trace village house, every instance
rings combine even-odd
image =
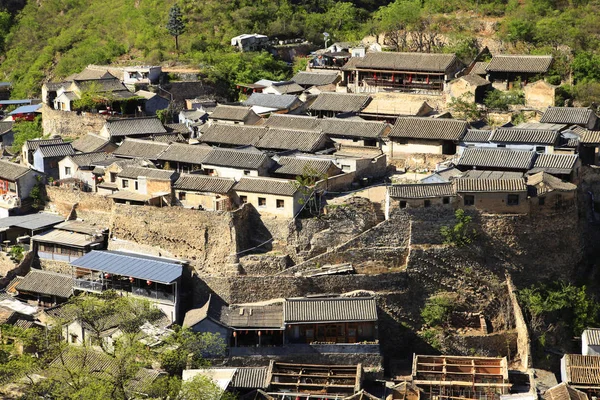
[[[99,79],[81,79],[77,78],[71,81],[65,81],[61,86],[56,88],[56,95],[53,102],[54,109],[65,111],[74,111],[76,107],[76,101],[80,99],[87,92],[94,92],[96,97],[104,98],[110,106],[106,106],[106,110],[113,112],[113,107],[119,109],[121,104],[125,104],[130,101],[134,100],[133,104],[135,105],[136,95],[130,91],[123,85],[119,79],[107,73]]]
[[[44,232],[65,221],[65,218],[59,215],[47,213],[37,213],[35,214],[13,216],[7,216],[0,219],[0,241],[4,246],[13,245],[17,243],[24,243],[26,248],[29,246],[30,238],[39,233]]]
[[[381,178],[385,176],[387,172],[387,156],[381,149],[356,146],[341,145],[335,153],[322,157],[331,158],[338,167],[346,174],[353,173],[356,180],[360,180],[367,179],[367,180]]]
[[[464,151],[465,148],[478,147],[491,147],[490,141],[490,137],[494,131],[489,130],[471,129],[467,129],[467,131],[460,141],[457,148],[457,153],[460,154]]]
[[[154,162],[159,160],[160,155],[171,146],[167,143],[156,141],[137,139],[125,138],[118,148],[113,151],[112,156],[119,158],[126,158],[130,159],[137,158],[143,158]]]
[[[114,143],[118,143],[122,141],[126,138],[136,138],[149,137],[153,135],[167,133],[167,131],[158,118],[154,117],[145,117],[141,118],[113,119],[106,121],[99,133],[100,136],[108,139]]]
[[[541,123],[563,124],[570,125],[577,125],[590,130],[594,130],[598,128],[598,117],[592,109],[580,107],[548,107],[540,119]]]
[[[269,40],[266,35],[258,34],[243,34],[236,36],[231,39],[231,46],[237,47],[240,51],[244,52],[253,51],[259,51],[265,49],[269,46]]]
[[[579,171],[581,163],[577,154],[539,154],[537,156],[532,169],[527,174],[534,174],[540,172],[548,173],[570,182],[578,182],[579,178]]]
[[[104,195],[111,194],[120,189],[119,188],[117,181],[118,174],[128,165],[144,167],[154,167],[154,164],[150,161],[142,158],[130,159],[109,158],[105,160],[93,163],[94,168],[92,172],[94,175],[96,184],[95,189],[98,194]]]
[[[107,243],[108,229],[99,227],[86,222],[76,221],[66,221],[52,227],[53,229],[36,235],[31,238],[31,247],[39,259],[67,262],[74,260],[93,250],[101,250],[107,247]]]
[[[227,149],[215,148],[207,154],[202,163],[204,171],[207,175],[235,179],[236,181],[245,176],[268,176],[273,162],[267,155],[253,147],[238,149]]]
[[[32,268],[27,274],[19,280],[14,289],[17,293],[17,298],[26,302],[35,304],[42,307],[52,307],[64,303],[73,295],[72,278],[69,274],[64,274]]]
[[[165,169],[170,169],[182,173],[190,173],[197,172],[202,170],[202,162],[207,155],[212,151],[212,147],[205,145],[191,145],[180,143],[171,143],[167,149],[158,156],[157,161]]]
[[[259,149],[267,151],[273,151],[277,152],[291,150],[295,150],[312,153],[330,148],[333,148],[333,143],[322,131],[298,130],[285,129],[277,128],[267,128],[255,145]]]
[[[334,117],[340,114],[348,115],[357,115],[367,106],[370,101],[370,97],[366,95],[343,93],[335,93],[323,92],[325,93],[320,93],[308,108],[310,115],[320,117],[318,118],[329,117]]]
[[[546,210],[551,211],[556,211],[560,212],[570,205],[575,205],[577,197],[577,186],[569,182],[565,182],[558,178],[545,172],[539,172],[527,177],[528,194],[530,198],[531,205],[536,207],[538,211]]]
[[[71,143],[57,143],[55,144],[40,144],[33,155],[33,168],[45,174],[54,180],[59,180],[59,161],[67,156],[75,153]]]
[[[13,128],[14,122],[10,121],[0,121],[0,148],[2,151],[9,150],[13,143],[14,139],[14,135]]]
[[[200,209],[210,211],[227,211],[232,209],[235,203],[231,200],[235,197],[233,190],[235,180],[231,178],[224,178],[195,174],[181,174],[177,180],[173,185],[175,202],[186,208]]]
[[[587,130],[582,133],[579,140],[579,146],[578,153],[581,159],[583,165],[595,165],[599,162],[600,140],[600,131],[591,131]]]
[[[454,179],[458,177],[462,176],[463,172],[452,166],[448,167],[434,171],[433,173],[421,179],[419,183],[445,183],[450,182]]]
[[[292,81],[282,81],[280,82],[272,82],[262,90],[262,93],[279,95],[286,94],[297,95],[301,94],[304,90],[304,88]]]
[[[58,144],[64,143],[62,137],[55,137],[50,139],[38,139],[28,140],[23,144],[21,152],[21,163],[28,167],[33,167],[34,161],[34,152],[38,149],[39,145]]]
[[[254,93],[243,102],[242,103],[244,106],[250,106],[253,112],[260,116],[272,113],[290,113],[300,108],[304,104],[297,96],[289,94],[278,95],[262,93]]]
[[[42,105],[40,104],[35,104],[31,105],[21,106],[9,113],[8,116],[3,121],[33,121],[37,115],[41,115],[41,111]]]
[[[414,91],[441,92],[446,89],[446,84],[453,79],[464,66],[454,54],[412,53],[375,52],[367,53],[365,57],[359,58],[350,65],[345,65],[342,69],[344,76],[344,81],[353,93],[367,92],[392,91]]]
[[[156,115],[156,111],[167,109],[169,105],[170,101],[154,92],[150,92],[145,90],[139,90],[135,92],[136,96],[143,99],[143,107],[141,107],[145,114],[151,116]]]
[[[393,125],[399,117],[424,117],[434,113],[434,107],[428,103],[428,97],[424,96],[420,96],[408,93],[388,92],[379,92],[370,94],[372,100],[369,103],[359,114],[360,117],[368,120],[385,121]]]
[[[573,388],[577,389],[586,393],[590,396],[597,396],[600,391],[600,356],[594,355],[565,354],[561,360],[561,382],[569,385]]]
[[[6,160],[0,160],[0,217],[7,217],[11,211],[22,207],[25,200],[29,198],[32,189],[39,184],[44,175],[40,172]]]
[[[333,87],[331,91],[335,91],[335,87],[337,83],[341,80],[341,75],[336,71],[314,71],[310,72],[306,71],[300,71],[293,76],[291,80],[297,84],[305,89],[308,89],[312,87],[322,88],[331,86]]]
[[[127,165],[118,173],[116,183],[119,190],[106,197],[112,198],[116,203],[120,203],[142,205],[146,204],[158,206],[169,206],[173,204],[172,195],[172,185],[176,180],[179,174],[176,171]]]
[[[412,369],[412,383],[423,390],[425,398],[464,396],[470,398],[479,398],[483,396],[490,400],[500,400],[501,396],[509,394],[512,386],[509,382],[508,371],[508,365],[506,357],[500,358],[492,357],[446,356],[414,355]]]
[[[399,118],[389,134],[389,138],[391,143],[391,149],[390,153],[392,158],[397,158],[403,154],[410,153],[441,154],[448,155],[455,155],[457,145],[460,140],[467,131],[468,123],[465,121],[441,118],[421,118],[411,117],[411,118]]]
[[[285,179],[295,179],[300,176],[313,177],[318,180],[324,179],[341,174],[343,173],[341,169],[335,165],[333,161],[329,159],[315,158],[310,158],[310,155],[303,156],[297,155],[299,156],[282,156],[275,159],[277,163],[272,170],[273,177]]]
[[[176,322],[178,318],[180,294],[180,281],[188,262],[174,259],[120,251],[98,251],[94,250],[71,262],[71,273],[73,280],[73,288],[76,293],[81,291],[86,292],[101,293],[107,290],[116,290],[119,294],[127,296],[139,296],[149,300],[162,310],[171,322]]]
[[[494,55],[486,68],[486,79],[493,83],[493,87],[499,90],[513,89],[515,83],[519,82],[525,86],[538,76],[547,74],[553,61],[553,57],[549,55]]]
[[[467,209],[471,207],[481,211],[495,213],[528,213],[530,204],[527,200],[528,193],[526,183],[521,173],[516,172],[482,171],[474,170],[466,173],[460,177],[453,180],[454,185],[457,196],[457,201],[458,207]]]
[[[194,125],[199,123],[202,124],[207,121],[208,115],[204,110],[198,109],[192,109],[190,110],[183,110],[179,112],[178,118],[179,124],[183,124],[187,127],[191,127]]]
[[[388,187],[386,192],[385,207],[385,211],[386,219],[389,219],[392,212],[396,209],[428,207],[436,206],[453,207],[454,199],[456,195],[453,184],[449,183],[433,183],[413,184],[393,185]]]
[[[94,152],[92,153],[78,153],[67,156],[61,159],[58,163],[59,180],[62,181],[66,179],[74,179],[80,182],[81,184],[80,188],[85,191],[95,191],[96,181],[93,172],[95,167],[93,164],[100,161],[107,160],[110,156],[109,154],[102,152]]]
[[[387,136],[391,130],[392,126],[385,122],[367,121],[347,119],[331,118],[321,120],[320,128],[324,134],[337,143],[358,146],[375,147],[380,149],[384,146],[383,138]]]
[[[462,100],[474,103],[478,103],[482,104],[486,95],[492,88],[492,83],[476,75],[464,75],[452,81],[448,84],[449,92],[449,101],[453,98],[459,98]]]
[[[537,153],[530,151],[525,151],[496,148],[489,148],[474,147],[470,148],[466,148],[462,153],[457,163],[457,168],[464,172],[472,169],[494,171],[516,171],[524,173],[532,168],[536,157]]]
[[[295,217],[303,207],[302,200],[306,197],[294,181],[283,179],[255,177],[244,176],[240,178],[234,187],[236,193],[241,204],[251,204],[261,214],[269,214],[289,218]]]
[[[582,344],[582,355],[587,356],[600,356],[600,328],[588,328],[583,331],[581,338]]]
[[[134,87],[137,85],[141,85],[146,86],[150,84],[155,84],[159,83],[159,79],[163,69],[159,66],[133,66],[123,68],[123,82],[126,86],[130,86]]]
[[[533,151],[540,153],[553,153],[554,147],[558,142],[560,135],[559,131],[552,129],[531,129],[524,127],[517,126],[508,128],[499,127],[493,131],[489,139],[490,143],[498,147],[516,150]]]
[[[75,151],[81,153],[92,153],[101,152],[110,153],[115,150],[118,146],[107,139],[92,133],[89,133],[75,140],[71,143]]]
[[[208,120],[211,125],[216,123],[223,124],[250,125],[254,125],[261,121],[261,117],[254,112],[251,107],[247,106],[221,105],[217,105],[213,112],[209,115]]]
[[[201,130],[201,135],[198,141],[212,146],[232,148],[236,148],[242,146],[255,146],[266,131],[266,127],[262,126],[252,126],[242,125],[224,124],[218,123],[220,124],[204,125]]]

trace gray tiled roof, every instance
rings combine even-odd
[[[483,78],[475,74],[468,74],[470,75],[465,75],[457,79],[462,79],[468,83],[472,86],[478,87],[491,85],[491,82],[490,82]]]
[[[220,105],[219,105],[218,104],[210,116],[211,119],[216,119],[234,121],[244,121],[251,112],[252,114],[251,107],[247,106]]]
[[[248,328],[283,328],[283,306],[280,302],[275,304],[261,305],[230,305],[232,306],[223,305],[218,309],[214,310],[213,306],[209,311],[210,318],[216,318],[223,324],[230,327],[239,329]]]
[[[298,187],[295,185],[295,181],[271,178],[257,178],[243,177],[234,187],[235,192],[241,192],[260,193],[287,196],[293,196],[298,191]]]
[[[489,142],[489,138],[494,131],[488,130],[468,129],[466,133],[461,140],[462,142],[479,143],[485,143]]]
[[[336,93],[325,92],[319,94],[312,104],[309,107],[310,110],[321,111],[331,111],[343,113],[352,112],[359,112],[367,105],[370,100],[370,96],[358,94]]]
[[[176,260],[142,255],[132,253],[113,251],[98,251],[94,250],[71,262],[73,266],[109,273],[162,283],[171,283],[181,276],[182,272],[182,264]]]
[[[535,152],[522,151],[503,149],[473,148],[466,148],[457,163],[458,166],[464,166],[480,168],[500,168],[507,169],[526,170],[530,169],[536,156]]]
[[[450,54],[432,53],[372,52],[367,54],[355,63],[355,69],[376,69],[398,71],[420,71],[445,72],[457,61],[456,54]]]
[[[588,345],[595,346],[600,346],[600,328],[586,328],[583,333],[582,336],[586,337]]]
[[[490,142],[499,143],[520,143],[531,144],[554,145],[558,139],[559,135],[559,132],[554,130],[536,129],[503,128],[497,128],[492,134],[490,138]]]
[[[169,144],[174,143],[186,143],[187,141],[181,134],[174,132],[169,132],[171,133],[161,134],[157,134],[148,139],[157,142],[165,143]]]
[[[556,191],[575,191],[578,187],[572,183],[564,182],[560,179],[542,171],[529,176],[528,176],[527,180],[527,184],[532,187],[533,187],[535,191],[535,195],[540,196],[549,192]]]
[[[167,133],[167,131],[158,118],[154,117],[145,117],[143,118],[136,118],[124,119],[108,120],[105,125],[111,137],[135,136],[140,135],[147,135],[149,136],[154,134]]]
[[[585,144],[600,144],[600,131],[593,131],[587,130],[582,134],[580,139],[580,143]]]
[[[323,159],[312,159],[297,157],[291,157],[285,156],[279,158],[277,167],[273,171],[274,173],[282,175],[293,175],[300,176],[308,172],[316,174],[320,176],[327,174],[330,169],[334,165],[331,160]],[[336,167],[336,169],[340,169]]]
[[[326,135],[336,137],[340,136],[366,138],[380,138],[389,126],[386,122],[370,121],[360,121],[347,119],[331,118],[322,120],[321,129]]]
[[[313,131],[291,130],[275,128],[269,128],[255,145],[258,148],[273,150],[298,150],[306,152],[314,152],[322,149],[325,147],[326,137],[322,132]]]
[[[73,283],[73,279],[71,275],[63,274],[35,269],[31,269],[29,273],[18,283],[17,290],[21,292],[38,293],[43,295],[54,296],[65,298],[69,298],[72,294]]]
[[[185,118],[190,120],[197,121],[201,119],[207,113],[202,110],[196,109],[193,109],[189,110],[182,110],[181,113]]]
[[[490,62],[485,71],[491,72],[540,73],[544,73],[548,71],[553,60],[552,56],[524,55],[495,55]]]
[[[14,121],[0,121],[0,135],[2,135],[6,133],[11,130],[14,124]]]
[[[173,187],[178,190],[184,190],[202,192],[222,194],[228,193],[233,187],[235,183],[235,180],[230,178],[225,178],[215,177],[197,174],[182,174],[174,184]]]
[[[41,139],[27,140],[27,148],[32,151],[33,151],[37,150],[40,145],[55,144],[64,143],[62,137],[58,137],[60,138],[45,139]]]
[[[148,140],[142,140],[138,139],[126,138],[123,142],[112,154],[116,156],[132,158],[144,158],[152,160],[157,160],[160,155],[169,147],[169,144],[160,142],[156,142]]]
[[[287,299],[284,304],[284,319],[286,323],[303,322],[315,322],[370,321],[377,321],[377,310],[375,298],[303,298],[301,299]]]
[[[297,93],[301,93],[304,89],[303,87],[296,83],[292,81],[286,81],[284,82],[274,82],[271,86],[279,93],[284,94]]]
[[[408,117],[404,118],[399,118],[388,137],[411,138],[458,141],[463,135],[467,131],[468,123],[465,121],[441,118],[429,118]]]
[[[72,145],[75,150],[86,153],[98,151],[110,142],[107,139],[91,133],[90,133],[72,142]]]
[[[129,165],[124,167],[122,171],[118,173],[118,176],[122,178],[137,179],[142,176],[153,179],[168,180],[175,179],[173,178],[177,175],[176,171],[142,167]]]
[[[105,160],[111,157],[108,153],[100,152],[92,152],[88,153],[79,153],[70,155],[69,157],[73,162],[75,164],[79,166],[80,168],[85,167],[90,167],[94,163],[100,161]]]
[[[304,86],[319,86],[332,84],[336,82],[339,78],[339,73],[337,72],[318,73],[312,72],[300,71],[291,79],[298,84]]]
[[[31,171],[31,169],[15,163],[5,160],[0,160],[0,178],[10,181],[16,181],[20,177]]]
[[[248,99],[243,102],[244,105],[249,106],[257,106],[276,109],[281,110],[287,109],[292,107],[295,103],[301,101],[294,95],[283,94],[281,95],[261,93],[253,93]]]
[[[513,179],[487,179],[485,178],[473,179],[466,177],[460,177],[453,181],[457,192],[468,192],[466,193],[475,192],[523,192],[527,191],[527,187],[523,178]]]
[[[204,145],[191,145],[179,143],[172,143],[158,158],[158,160],[180,162],[194,164],[201,164],[203,160],[212,149],[212,147]]]
[[[264,126],[275,128],[291,129],[312,130],[320,130],[321,123],[325,120],[315,117],[303,116],[299,116],[287,114],[271,114],[264,124]]]
[[[489,62],[476,62],[472,69],[471,70],[470,74],[479,75],[485,75],[487,74],[486,69],[489,64]]]
[[[240,150],[234,149],[214,148],[205,158],[203,162],[204,165],[210,165],[244,169],[257,169],[263,166],[270,164],[270,160],[267,155],[259,151],[251,151],[244,149]]]
[[[542,116],[540,122],[545,123],[573,124],[580,125],[587,125],[590,121],[594,114],[592,109],[580,107],[549,107]]]
[[[388,188],[389,195],[394,198],[413,199],[422,199],[449,196],[454,196],[455,194],[452,183],[433,183],[429,184],[413,184],[393,185]]]
[[[266,132],[266,128],[261,126],[247,126],[228,124],[213,124],[202,129],[202,135],[198,141],[205,143],[222,144],[237,146],[250,145],[256,145],[262,135]]]
[[[524,175],[522,172],[510,171],[496,171],[474,170],[470,170],[463,173],[461,177],[468,179],[520,179],[524,177]]]
[[[236,389],[265,389],[268,385],[267,379],[268,375],[268,367],[265,366],[261,367],[238,367],[230,383],[230,387]]]
[[[558,173],[569,174],[575,166],[579,156],[575,154],[539,154],[533,166],[533,172],[544,171],[550,173]]]
[[[39,145],[37,150],[41,153],[44,158],[59,157],[64,157],[75,153],[71,143],[58,143],[60,144],[55,144]]]
[[[178,134],[187,135],[191,134],[189,129],[185,124],[181,123],[168,123],[164,125],[166,130],[170,134]],[[156,140],[161,137],[167,135],[154,135],[154,140]],[[180,141],[178,136],[178,141]]]

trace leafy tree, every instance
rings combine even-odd
[[[589,52],[579,52],[574,58],[571,64],[574,80],[576,83],[588,81],[600,81],[600,55]]]
[[[32,140],[37,138],[41,138],[43,135],[41,116],[37,116],[33,121],[19,121],[15,123],[13,127],[14,137],[13,143],[11,149],[14,154],[20,153],[22,147],[27,140]]]
[[[169,16],[166,28],[170,35],[175,38],[176,50],[177,51],[179,50],[178,43],[178,37],[185,32],[185,24],[183,20],[183,16],[182,12],[180,8],[176,3],[171,8],[169,12]]]
[[[485,95],[484,103],[488,108],[498,110],[508,110],[510,105],[524,104],[524,93],[519,90],[511,90],[506,92],[498,90],[491,90]]]
[[[418,1],[410,0],[397,0],[388,5],[380,8],[377,12],[374,13],[375,27],[380,32],[385,32],[387,39],[394,48],[395,51],[402,51],[407,49],[408,45],[407,36],[410,29],[417,24],[421,16],[421,8]]]
[[[421,312],[421,316],[426,324],[431,327],[434,327],[444,325],[448,323],[456,300],[448,293],[443,293],[429,298]]]
[[[472,217],[465,214],[464,210],[458,209],[455,213],[456,224],[452,227],[444,226],[441,227],[440,232],[444,240],[444,244],[457,246],[459,247],[467,245],[473,242],[476,237],[476,233],[475,229],[471,227]]]
[[[466,93],[457,98],[452,96],[449,107],[453,114],[455,116],[459,119],[462,119],[470,121],[476,121],[481,119],[483,115],[482,111],[478,107],[476,103],[472,99],[473,96],[468,93]]]
[[[178,399],[183,400],[194,400],[198,399],[207,400],[233,400],[237,398],[233,394],[226,392],[225,393],[208,377],[202,375],[198,375],[190,380],[182,383],[181,387],[181,391],[178,396]]]

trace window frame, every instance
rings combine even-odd
[[[463,196],[463,202],[464,206],[474,206],[475,204],[475,196],[470,194],[467,194]]]
[[[510,206],[518,206],[520,202],[519,195],[517,194],[508,194],[507,197],[507,205]]]
[[[257,199],[257,203],[258,207],[265,208],[267,207],[267,199],[264,197],[258,197]],[[262,203],[264,204],[261,204]]]

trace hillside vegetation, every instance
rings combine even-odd
[[[263,33],[280,39],[301,37],[322,45],[324,32],[330,33],[333,40],[357,40],[367,35],[384,35],[392,50],[454,52],[465,61],[471,59],[487,40],[496,43],[495,50],[514,53],[553,54],[557,60],[549,81],[556,84],[567,82],[575,86],[565,86],[562,95],[566,98],[575,96],[590,101],[600,97],[600,55],[597,50],[600,42],[600,28],[595,17],[600,10],[600,1],[566,0],[397,0],[391,3],[372,0],[351,1],[317,0],[236,0],[179,1],[186,23],[186,32],[179,37],[180,51],[176,53],[174,41],[165,28],[169,10],[176,0],[29,0],[19,12],[15,7],[0,12],[0,48],[3,52],[0,68],[0,77],[15,83],[14,97],[37,95],[43,81],[60,79],[92,63],[128,62],[151,63],[177,62],[197,67],[204,71],[209,80],[224,80],[234,88],[236,82],[247,82],[260,78],[282,79],[290,75],[292,69],[267,54],[238,54],[229,45],[230,38],[242,33]]]

